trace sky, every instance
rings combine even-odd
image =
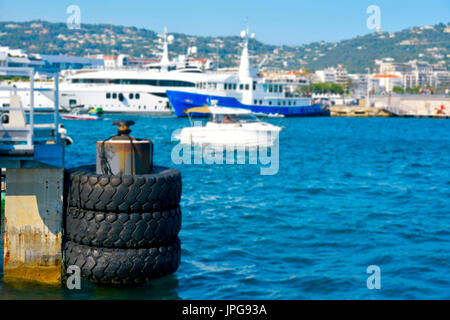
[[[66,22],[68,18],[67,7],[71,5],[78,5],[81,12],[81,23],[111,23],[118,25],[142,27],[161,33],[166,25],[169,32],[182,33],[199,36],[223,36],[238,35],[245,27],[247,18],[251,31],[256,34],[256,39],[266,44],[281,45],[299,45],[319,41],[334,42],[373,32],[367,28],[367,21],[370,15],[365,12],[370,5],[377,5],[380,9],[381,31],[395,32],[414,26],[434,25],[441,22],[448,23],[450,15],[450,0],[299,0],[137,0],[0,0],[0,21],[25,21],[38,19],[54,22]]]

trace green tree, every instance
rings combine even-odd
[[[421,88],[422,87],[418,86],[414,88],[407,88],[406,91],[408,94],[418,94],[421,89]]]
[[[394,86],[393,91],[393,92],[398,94],[402,94],[404,93],[404,89],[403,88],[398,86]]]
[[[344,90],[342,86],[338,84],[332,83],[330,89],[332,93],[343,94],[344,92]]]

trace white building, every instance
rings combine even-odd
[[[320,82],[330,82],[339,84],[345,86],[348,80],[348,75],[347,70],[342,66],[344,65],[338,65],[337,68],[331,67],[333,68],[329,68],[322,70],[316,71],[316,76],[319,78]]]
[[[95,59],[83,57],[72,56],[60,55],[55,55],[37,54],[31,57],[44,61],[43,68],[53,69],[68,70],[72,69],[76,70],[85,68],[89,68],[103,66],[103,60],[99,59]]]
[[[445,88],[450,89],[450,72],[448,71],[434,71],[433,74],[432,87],[437,88]]]
[[[8,47],[0,47],[0,67],[26,67],[39,69],[39,73],[46,73],[46,69],[58,69],[62,70],[71,69],[81,69],[86,67],[99,66],[103,66],[103,60],[61,55],[29,54],[20,49],[11,49]]]
[[[1,51],[2,46],[1,48],[0,46],[0,67],[6,67],[7,65],[8,60],[7,62],[7,60],[8,56],[6,52],[5,51]]]
[[[89,57],[89,58],[94,59],[98,59],[103,60],[103,64],[105,68],[111,69],[116,68],[122,68],[130,65],[128,56],[123,54],[117,55],[108,55],[100,54],[98,55],[94,55]]]
[[[27,67],[38,68],[42,67],[45,63],[41,59],[34,57],[29,57],[23,50],[19,49],[11,49],[8,47],[0,47],[0,67]],[[29,74],[25,73],[22,75],[26,76]]]
[[[352,88],[350,88],[354,93],[357,96],[364,96],[367,94],[368,80],[368,74],[349,74],[348,77],[352,82]]]
[[[319,81],[324,83],[327,82],[335,82],[336,78],[334,70],[331,68],[327,68],[329,69],[320,70],[315,73]]]
[[[397,63],[391,58],[387,58],[375,61],[378,68],[378,73],[383,76],[399,77],[399,80],[392,86],[399,86],[405,89],[408,88],[414,88],[419,87],[423,88],[428,87],[441,88],[445,88],[449,86],[449,80],[450,74],[444,65],[440,64],[433,64],[423,61],[413,60],[406,63]]]

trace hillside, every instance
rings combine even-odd
[[[318,42],[300,46],[281,46],[267,45],[255,40],[251,40],[250,47],[253,55],[257,56],[253,64],[257,64],[267,55],[266,67],[291,69],[303,66],[311,70],[321,69],[341,63],[351,72],[364,72],[365,68],[374,66],[374,60],[390,56],[400,63],[413,59],[422,59],[433,63],[443,61],[448,66],[450,62],[450,24],[442,23],[434,26],[424,27],[415,27],[394,33],[374,33],[335,43]],[[44,21],[8,22],[0,22],[0,45],[23,49],[29,52],[33,52],[49,54],[86,55],[104,53],[122,53],[137,57],[153,57],[159,53],[157,32],[146,29],[133,27],[113,26],[102,24],[83,24],[79,30],[71,30],[63,23],[52,23]],[[216,60],[217,52],[219,53],[221,67],[237,66],[240,54],[238,47],[240,41],[239,37],[200,37],[174,33],[175,41],[169,48],[172,55],[185,53],[189,44],[198,47],[198,57]]]

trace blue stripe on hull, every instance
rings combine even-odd
[[[195,107],[209,105],[212,100],[216,100],[218,106],[225,107],[248,109],[255,113],[274,114],[280,114],[293,117],[298,116],[318,116],[327,115],[327,113],[322,109],[320,105],[298,106],[272,106],[250,105],[246,105],[239,102],[236,98],[230,97],[215,96],[200,94],[178,91],[166,91],[167,95],[172,106],[175,112],[178,117],[185,117],[184,110]],[[192,116],[206,116],[203,114],[192,114]]]

